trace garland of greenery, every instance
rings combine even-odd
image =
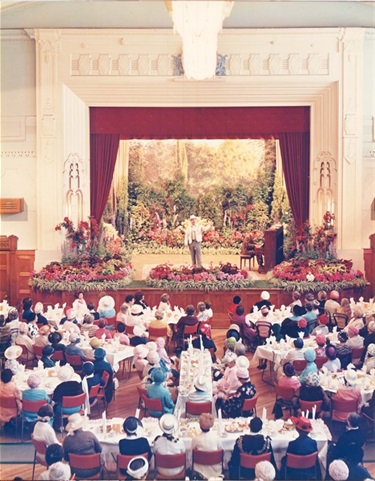
[[[91,291],[119,290],[128,286],[133,281],[133,274],[126,276],[123,280],[113,281],[109,280],[95,281],[54,281],[43,279],[34,278],[30,279],[29,284],[33,289],[37,290],[50,292],[57,291],[65,291],[69,292],[82,291],[86,292]]]
[[[365,287],[367,283],[365,278],[361,278],[355,279],[352,281],[346,281],[329,283],[312,281],[311,282],[307,281],[303,282],[299,281],[283,281],[274,277],[269,280],[273,287],[282,289],[286,291],[298,291],[302,293],[313,292],[317,292],[321,290],[328,292],[332,290],[337,290],[352,289],[361,288]]]

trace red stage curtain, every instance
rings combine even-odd
[[[113,176],[120,139],[120,134],[90,134],[90,189],[91,211],[91,216],[99,223],[104,211],[108,198]]]
[[[309,211],[309,183],[310,179],[309,170],[310,137],[309,133],[295,132],[297,133],[281,133],[278,135],[280,142],[280,148],[287,192],[293,216],[298,228],[301,229],[304,222],[308,219]]]

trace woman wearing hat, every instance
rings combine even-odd
[[[104,295],[99,301],[98,307],[98,311],[100,318],[104,318],[109,319],[115,318],[116,314],[115,307],[115,302],[114,298],[108,295]]]
[[[301,309],[302,308],[297,305],[292,306],[292,311],[293,315],[283,320],[281,326],[281,333],[284,337],[287,335],[290,337],[294,338],[298,338],[298,334],[300,331],[299,326],[298,328],[298,323],[301,318]]]
[[[173,332],[171,328],[167,322],[165,318],[165,311],[159,309],[155,311],[154,317],[149,324],[148,328],[151,329],[160,329],[162,328],[167,330],[167,336],[170,340],[172,338]]]
[[[193,438],[191,448],[193,450],[212,452],[222,449],[222,446],[220,438],[217,434],[216,430],[212,431],[211,429],[214,425],[214,416],[210,413],[202,413],[199,418],[199,424],[201,431],[201,433]],[[207,466],[198,463],[194,463],[194,470],[198,475],[204,479],[223,477],[222,468],[222,463]]]
[[[243,414],[245,416],[251,416],[253,412],[246,413],[242,413],[242,408],[245,400],[253,398],[256,394],[256,390],[255,386],[251,383],[248,368],[238,368],[237,371],[237,377],[241,384],[237,390],[235,394],[228,396],[226,400],[223,401],[219,399],[217,405],[218,408],[221,408],[223,417],[228,418],[235,418],[240,416]]]
[[[42,352],[42,356],[41,360],[44,368],[51,368],[55,366],[56,362],[52,357],[55,351],[53,347],[49,344],[45,346],[44,345]]]
[[[304,359],[306,360],[307,364],[306,366],[301,373],[299,379],[301,383],[305,382],[307,375],[311,372],[318,372],[318,368],[315,362],[316,356],[316,352],[312,349],[307,349],[304,353]]]
[[[129,456],[132,455],[136,456],[146,454],[149,462],[152,456],[152,452],[148,441],[146,437],[139,435],[139,428],[143,427],[142,423],[137,417],[131,416],[125,419],[123,424],[123,428],[126,435],[126,438],[121,439],[119,442],[119,451],[121,454]],[[127,474],[126,470],[121,469],[121,474]]]
[[[11,343],[14,344],[18,335],[19,331],[19,327],[20,323],[18,310],[16,308],[12,307],[13,308],[10,308],[8,312],[8,316],[6,320],[6,322],[9,327],[11,334]]]
[[[344,329],[345,332],[348,332],[351,326],[358,328],[358,330],[360,330],[364,328],[364,320],[363,322],[364,313],[363,308],[360,306],[356,306],[353,311],[353,316],[349,321],[345,328]]]
[[[133,335],[130,339],[130,345],[134,347],[135,347],[141,344],[147,344],[148,340],[148,333],[147,333],[145,328],[143,325],[137,324],[136,326],[135,324],[133,331]]]
[[[66,463],[62,462],[64,453],[63,452],[63,447],[59,444],[55,443],[48,446],[46,451],[45,458],[46,464],[48,469],[46,471],[42,472],[38,479],[46,481],[67,481],[72,479],[71,474],[70,466]]]
[[[79,356],[82,360],[83,361],[85,361],[85,355],[83,351],[78,345],[79,344],[81,340],[78,334],[76,333],[71,333],[69,336],[69,341],[70,343],[66,346],[65,353],[69,355]]]
[[[189,393],[188,397],[188,401],[193,402],[203,402],[212,401],[212,392],[209,391],[207,384],[206,379],[204,375],[201,375],[196,378],[194,382],[194,386],[195,390]]]
[[[340,343],[334,347],[336,347],[336,351],[337,357],[340,361],[341,367],[342,369],[346,369],[346,368],[351,361],[352,359],[352,348],[348,345],[347,340],[348,342],[348,336],[346,332],[345,331],[341,331],[337,334],[337,338],[339,342]]]
[[[21,392],[12,379],[13,375],[12,371],[6,368],[1,371],[0,397],[4,397],[15,398],[17,406],[9,407],[1,406],[0,413],[0,423],[8,423],[12,418],[16,418],[18,414],[22,409],[21,398]]]
[[[228,464],[230,476],[230,479],[239,479],[240,475],[240,461],[241,453],[249,454],[255,456],[267,453],[272,452],[271,438],[269,436],[265,436],[260,433],[263,427],[263,422],[259,417],[255,417],[250,420],[249,426],[250,430],[250,434],[243,435],[237,438],[232,454],[231,458]],[[254,479],[254,469],[246,468],[241,468],[241,474],[242,478],[249,479]]]
[[[4,355],[5,359],[6,359],[4,368],[11,370],[13,375],[17,373],[20,369],[20,364],[17,359],[21,358],[22,352],[22,347],[17,345],[14,345],[9,347],[5,350]]]
[[[102,453],[102,448],[94,433],[90,431],[84,431],[83,428],[88,421],[87,417],[83,416],[79,413],[76,413],[69,416],[66,428],[68,434],[63,440],[64,459],[69,463],[69,454],[86,455],[98,453]],[[77,478],[84,479],[95,476],[99,472],[101,468],[84,468],[80,469],[75,469],[71,471],[75,474]]]
[[[292,363],[296,360],[304,360],[304,355],[303,351],[304,343],[303,339],[299,337],[297,337],[293,342],[293,348],[288,351],[286,355],[283,359],[281,363],[281,368],[286,362]],[[278,376],[282,375],[282,371],[279,367],[278,372]]]
[[[71,408],[62,408],[61,404],[63,397],[80,395],[83,391],[81,382],[79,376],[75,374],[74,369],[68,364],[61,367],[60,368],[57,373],[57,377],[61,382],[55,389],[53,395],[55,417],[54,420],[54,426],[55,430],[59,430],[61,425],[61,413],[66,414],[72,414],[79,411],[81,407]]]
[[[28,323],[29,322],[34,319],[34,313],[32,309],[32,304],[33,306],[32,300],[28,297],[26,298],[24,298],[22,302],[22,319]]]
[[[93,338],[94,337],[96,332],[99,328],[100,327],[95,324],[94,323],[95,319],[94,315],[90,313],[86,313],[83,318],[83,323],[81,327],[80,328],[80,333],[83,335],[87,334],[89,338]],[[98,318],[99,320],[99,315]]]
[[[305,305],[306,313],[301,317],[307,321],[307,333],[310,334],[314,329],[317,325],[317,316],[315,312],[313,311],[314,307],[313,303],[308,301]]]
[[[149,464],[146,458],[142,456],[137,456],[130,461],[127,468],[128,479],[138,480],[143,479],[141,480],[147,479],[147,476],[149,468]]]
[[[259,311],[260,311],[263,306],[265,306],[269,309],[271,308],[272,304],[269,300],[270,299],[270,295],[268,291],[262,291],[260,295],[260,301],[256,302],[253,306],[251,310],[251,312],[255,312],[256,311],[255,310]],[[253,308],[257,308],[257,309],[253,310],[255,309]]]
[[[43,303],[41,302],[37,302],[34,307],[34,313],[36,314],[37,318],[37,323],[40,327],[40,325],[44,325],[46,326],[48,325],[48,321],[46,317],[43,314]]]
[[[214,388],[214,393],[216,397],[221,399],[225,398],[229,395],[232,395],[236,393],[241,384],[237,376],[237,370],[236,363],[237,355],[233,352],[229,351],[226,356],[226,367],[224,371],[223,377],[219,381]]]
[[[161,454],[176,454],[186,452],[186,450],[184,442],[173,435],[178,431],[178,419],[172,414],[164,414],[159,421],[159,426],[163,434],[156,437],[153,443],[153,450],[154,454],[160,453]],[[166,476],[176,476],[183,470],[183,466],[175,468],[158,468],[158,474]]]
[[[151,377],[152,382],[147,388],[147,397],[154,399],[160,399],[163,407],[163,411],[150,411],[150,415],[154,417],[160,417],[166,413],[173,413],[175,405],[174,404],[169,390],[164,386],[164,382],[166,381],[167,375],[162,369],[158,367],[152,370]]]
[[[340,308],[338,308],[337,313],[346,315],[348,320],[352,318],[352,311],[349,299],[344,297],[343,299],[342,297]]]
[[[296,414],[298,407],[298,393],[301,386],[300,381],[296,375],[294,367],[291,363],[287,362],[287,363],[283,365],[283,374],[278,380],[278,386],[282,388],[294,390],[294,395],[291,400],[286,400],[281,397],[277,398],[272,411],[276,419],[283,418],[284,414],[284,409],[290,409],[292,406]]]
[[[324,307],[326,312],[330,315],[332,315],[337,312],[340,307],[340,303],[338,302],[340,298],[340,293],[336,290],[330,291],[329,298],[325,303]]]
[[[307,401],[323,401],[321,414],[320,412],[319,417],[324,418],[329,416],[330,408],[330,399],[320,385],[319,375],[315,372],[310,372],[306,377],[305,382],[301,386],[299,392],[299,399]],[[297,403],[296,407],[299,408],[299,403]]]
[[[44,442],[47,447],[53,444],[60,444],[57,438],[54,430],[51,425],[53,420],[53,409],[49,404],[45,404],[45,405],[39,408],[37,415],[38,420],[34,426],[33,434],[32,435],[35,440]],[[38,453],[39,458],[45,459],[44,454]]]
[[[66,346],[62,343],[61,344],[62,338],[62,336],[60,332],[56,331],[51,333],[48,335],[48,340],[56,352],[57,351],[61,351],[65,352],[65,350]]]
[[[50,344],[49,339],[48,341],[48,336],[50,332],[50,326],[48,325],[43,325],[39,330],[38,334],[35,338],[34,342],[34,346],[39,346],[43,348],[45,346]]]
[[[199,330],[200,336],[193,340],[192,343],[193,347],[197,349],[200,349],[201,345],[201,339],[202,341],[203,348],[208,350],[212,349],[214,353],[212,361],[214,362],[216,361],[216,357],[215,352],[216,354],[217,349],[215,344],[211,337],[211,326],[208,324],[201,323],[199,326]]]
[[[347,344],[353,349],[361,349],[364,345],[364,339],[359,334],[359,329],[353,325],[349,327],[348,331],[348,335],[349,339],[348,338]]]
[[[27,353],[22,353],[19,359],[23,363],[27,363],[30,359],[34,359],[34,350],[33,343],[28,334],[28,326],[25,322],[21,322],[19,326],[19,332],[15,342],[16,342],[16,345],[22,346],[26,349]]]
[[[326,348],[326,356],[329,360],[325,363],[324,363],[323,367],[325,367],[330,371],[338,370],[341,369],[341,363],[339,359],[337,357],[337,352],[335,346],[328,344]]]
[[[29,389],[24,390],[22,394],[22,400],[35,401],[45,400],[47,404],[48,403],[52,402],[47,393],[44,389],[39,389],[39,384],[40,386],[41,381],[40,377],[35,374],[32,374],[28,377],[27,382]],[[27,422],[33,422],[37,420],[37,413],[28,412],[23,410],[23,415]]]
[[[95,370],[94,364],[90,361],[86,361],[82,366],[82,386],[83,390],[86,394],[86,399],[90,399],[87,407],[95,401],[95,397],[88,398],[90,391],[91,387],[99,385],[100,386],[105,386],[105,381]],[[89,409],[88,411],[89,415],[90,413]]]
[[[311,334],[314,335],[322,334],[325,335],[325,336],[329,334],[329,330],[328,326],[329,322],[329,319],[327,315],[323,313],[318,316],[317,320],[318,324],[314,329]]]
[[[349,369],[344,373],[344,377],[346,385],[338,389],[336,393],[331,398],[335,400],[346,401],[352,401],[356,402],[357,406],[356,412],[359,413],[360,411],[360,406],[362,402],[362,397],[360,388],[356,386],[356,383],[358,378],[357,371],[353,369]],[[347,413],[332,410],[332,416],[337,420],[344,422],[346,421]]]
[[[364,366],[366,367],[366,372],[369,373],[370,373],[371,369],[375,368],[375,343],[371,343],[367,348],[367,350],[364,362]]]
[[[103,339],[103,335],[105,340],[112,339],[112,335],[107,325],[107,320],[104,318],[100,318],[97,322],[98,328],[95,333],[95,337],[99,339]]]
[[[94,360],[93,362],[95,367],[95,371],[102,377],[105,370],[110,376],[105,389],[105,395],[107,403],[111,402],[113,395],[113,380],[114,372],[112,367],[110,363],[105,359],[106,355],[106,351],[101,347],[94,350]]]

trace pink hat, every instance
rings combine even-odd
[[[327,315],[323,314],[318,317],[318,323],[322,325],[327,325],[329,323],[329,319]]]
[[[332,292],[331,290],[330,297],[331,299],[335,300],[339,299],[340,296],[338,291],[337,290],[333,290]]]
[[[318,334],[316,337],[316,342],[319,346],[323,346],[326,342],[326,337],[322,334]]]
[[[307,326],[307,320],[305,318],[301,318],[298,322],[298,327],[302,329],[306,328]]]

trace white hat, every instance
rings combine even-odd
[[[260,296],[262,300],[268,300],[270,299],[270,295],[268,291],[262,291],[261,294],[261,296]]]
[[[330,477],[335,481],[345,481],[348,479],[349,475],[349,469],[347,465],[344,461],[340,459],[336,459],[331,462],[328,469]]]
[[[127,467],[127,471],[130,476],[135,479],[142,479],[147,472],[149,468],[149,464],[146,458],[141,456],[137,456],[132,459],[129,463]]]
[[[107,308],[111,309],[114,308],[115,304],[115,301],[113,297],[106,295],[107,296],[103,296],[99,301],[98,308]]]
[[[37,302],[34,307],[34,312],[35,314],[39,314],[43,312],[43,303],[41,302]]]
[[[375,344],[373,343],[372,343],[368,345],[367,351],[367,355],[373,357],[375,356]]]
[[[49,479],[52,481],[64,481],[68,478],[66,469],[67,465],[60,461],[54,463],[50,466],[48,471]]]
[[[131,314],[138,315],[142,313],[143,311],[143,307],[141,305],[137,304],[133,304],[130,310]]]
[[[19,345],[12,345],[5,350],[4,355],[6,359],[11,360],[17,359],[17,358],[21,356],[22,352],[22,347]]]
[[[81,428],[88,422],[88,418],[87,416],[83,416],[79,413],[75,413],[71,415],[70,415],[68,419],[68,423],[65,429],[69,432],[73,432]]]
[[[147,347],[149,351],[157,351],[157,347],[158,347],[155,341],[148,341],[146,345],[146,347]]]
[[[160,357],[158,353],[155,351],[149,351],[149,352],[147,355],[147,361],[152,365],[156,364],[160,361]]]
[[[178,419],[172,414],[167,413],[169,414],[165,414],[160,418],[159,423],[160,428],[163,432],[167,434],[171,434],[177,430],[178,426]]]
[[[226,362],[235,362],[237,358],[237,356],[234,352],[230,351],[225,354]]]
[[[255,476],[257,480],[268,481],[272,481],[274,480],[276,476],[276,472],[274,467],[271,462],[267,461],[261,461],[256,464],[255,469]]]
[[[146,331],[144,327],[141,325],[137,325],[135,326],[134,327],[133,332],[135,336],[139,336],[142,337]]]
[[[206,380],[205,376],[202,375],[197,377],[194,383],[195,388],[201,391],[207,391],[208,387],[207,388]]]
[[[75,310],[71,308],[72,309],[68,309],[66,313],[66,316],[68,320],[72,320],[75,319],[76,315],[76,314]]]
[[[348,369],[344,374],[345,379],[348,385],[353,385],[357,379],[357,372],[353,369]]]
[[[57,375],[58,379],[62,381],[63,382],[69,381],[73,376],[74,375],[74,371],[73,367],[67,364],[67,365],[62,366],[58,371]]]
[[[246,356],[242,355],[238,357],[237,356],[236,363],[237,368],[243,368],[248,369],[250,365],[250,361],[249,360]]]
[[[189,218],[190,220],[198,218],[194,215],[191,215]]]
[[[237,378],[242,379],[249,379],[249,372],[247,368],[240,368],[238,369],[237,370]]]

